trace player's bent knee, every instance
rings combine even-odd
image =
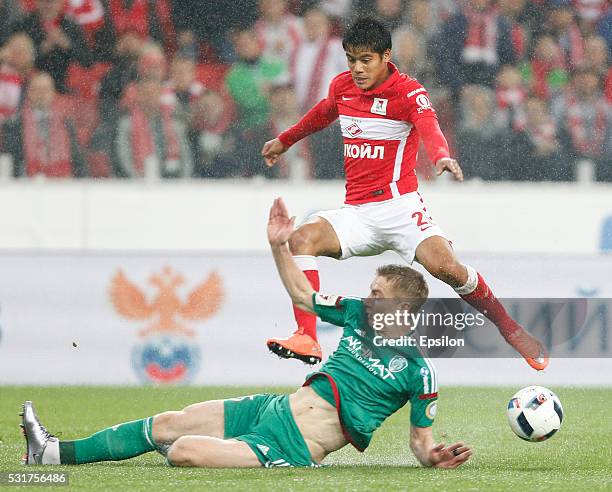
[[[432,275],[441,280],[448,283],[459,284],[462,282],[461,276],[465,275],[465,268],[454,258],[451,257],[447,258],[441,259],[429,270]]]
[[[182,438],[178,438],[168,450],[167,459],[172,466],[196,466],[195,463],[194,449],[190,444],[188,439]]]
[[[167,443],[172,442],[179,437],[180,427],[180,421],[185,415],[183,411],[168,411],[154,416],[152,430],[153,439],[158,443]]]
[[[289,240],[289,248],[293,255],[317,255],[316,246],[316,234],[313,234],[312,228],[307,226],[302,226],[293,232]]]

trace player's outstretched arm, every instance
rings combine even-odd
[[[421,427],[411,426],[410,437],[410,447],[418,461],[424,466],[428,467],[447,468],[456,468],[467,461],[472,454],[472,449],[461,442],[446,446],[442,443],[436,444],[434,441],[431,427]]]
[[[277,162],[280,155],[285,152],[295,143],[308,136],[325,128],[338,118],[337,110],[333,96],[329,96],[322,100],[309,110],[295,125],[283,132],[276,138],[265,143],[261,152],[267,166],[274,166]]]
[[[290,218],[286,206],[281,198],[276,198],[271,208],[267,230],[268,238],[279,275],[294,305],[303,310],[314,313],[312,298],[314,291],[304,273],[298,268],[288,247],[288,241],[294,229],[295,216]]]

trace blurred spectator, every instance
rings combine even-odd
[[[235,176],[239,169],[235,162],[235,143],[229,130],[232,122],[233,115],[226,99],[217,91],[205,90],[191,105],[191,113],[192,117],[189,137],[194,159],[194,175],[203,178],[222,178]]]
[[[430,45],[437,41],[440,26],[432,10],[430,1],[424,0],[412,0],[409,5],[407,21],[407,29],[418,34],[422,41],[427,45],[428,57],[432,59],[433,51]]]
[[[610,4],[606,11],[603,15],[598,25],[597,30],[600,35],[605,39],[607,44],[609,53],[612,58],[612,4]]]
[[[316,9],[310,9],[304,16],[305,37],[304,42],[300,44],[296,56],[293,75],[298,102],[303,113],[327,95],[329,84],[333,78],[340,73],[347,70],[346,56],[340,39],[332,35],[330,20],[322,10]]]
[[[99,61],[107,61],[112,58],[116,41],[116,34],[110,21],[110,16],[107,10],[108,5],[106,0],[65,0],[64,12],[66,16],[80,26],[87,41],[89,46],[92,50],[95,59]]]
[[[585,60],[584,67],[589,68],[595,72],[603,82],[604,94],[608,103],[612,103],[612,68],[608,64],[609,56],[606,42],[601,36],[593,35],[587,38],[585,42]]]
[[[597,25],[602,16],[605,12],[607,8],[607,0],[573,0],[574,7],[581,24],[585,30],[592,30],[593,27]]]
[[[323,98],[327,96],[330,81],[337,75],[347,70],[346,56],[340,39],[332,35],[330,20],[322,10],[315,8],[306,12],[304,19],[306,38],[300,46],[297,53],[293,76],[296,94],[301,113],[303,114]],[[338,125],[334,124],[323,130],[312,135],[309,140],[314,161],[314,177],[327,179],[343,177],[342,150],[342,140]]]
[[[600,179],[612,179],[611,165],[612,153],[612,110],[605,100],[601,92],[599,79],[596,73],[590,69],[586,68],[576,71],[572,78],[572,82],[566,93],[558,98],[553,105],[553,114],[558,126],[567,136],[567,146],[570,155],[578,159],[592,159],[597,165],[597,174]]]
[[[199,44],[205,33],[217,38],[217,33],[207,29],[209,23],[215,21],[214,16],[211,20],[212,15],[206,15],[205,8],[205,4],[199,0],[171,0],[172,19],[177,35],[178,52],[185,56],[190,56],[189,52],[186,53],[186,46],[189,46],[188,51],[192,50],[197,60],[199,53]],[[220,10],[217,15],[220,16],[222,11]]]
[[[319,6],[327,15],[336,20],[339,20],[347,16],[351,10],[352,4],[352,0],[321,0],[318,4]]]
[[[115,46],[115,51],[112,60],[112,67],[103,78],[100,84],[99,95],[99,111],[101,119],[107,121],[112,120],[111,127],[114,123],[114,121],[119,115],[119,103],[126,87],[137,79],[138,75],[138,61],[142,53],[144,42],[134,31],[127,30],[119,37]]]
[[[507,65],[500,70],[497,77],[496,92],[497,110],[496,114],[497,120],[497,126],[502,130],[508,132],[518,132],[523,130],[526,124],[526,120],[525,105],[527,97],[527,92],[523,85],[523,82],[520,71],[515,67],[511,65]]]
[[[394,32],[392,40],[392,44],[393,48],[392,52],[393,60],[397,66],[400,72],[408,74],[423,84],[429,87],[428,80],[430,79],[433,68],[430,61],[426,55],[426,46],[424,40],[416,32],[406,29],[399,29]]]
[[[185,57],[176,56],[172,62],[170,72],[170,79],[164,84],[164,102],[174,108],[174,116],[187,125],[191,119],[190,110],[191,104],[199,98],[204,92],[204,85],[196,79],[196,67],[194,61]]]
[[[276,79],[286,74],[286,68],[282,61],[268,59],[262,56],[261,48],[254,30],[249,29],[238,32],[234,37],[235,51],[238,59],[226,76],[226,85],[229,93],[235,103],[238,114],[236,133],[240,144],[237,149],[237,159],[242,167],[242,174],[247,177],[266,172],[260,153],[261,144],[266,138],[270,111],[269,92],[270,84]]]
[[[509,174],[508,170],[503,167],[503,162],[501,148],[499,140],[500,134],[495,123],[495,114],[494,95],[491,89],[481,86],[468,85],[463,88],[461,99],[461,117],[459,126],[457,130],[456,139],[457,150],[466,178],[479,177],[486,180],[501,180],[507,178]]]
[[[519,18],[519,22],[526,27],[532,37],[541,32],[546,22],[547,17],[549,14],[548,4],[550,0],[527,0],[523,10]]]
[[[177,50],[176,55],[196,61],[199,55],[199,46],[197,38],[194,32],[185,30],[178,33],[177,38]]]
[[[288,81],[279,81],[279,83],[273,84],[271,91],[271,108],[270,123],[272,135],[277,135],[294,124],[300,117],[300,113],[294,88]],[[287,152],[281,156],[278,164],[279,168],[280,177],[301,181],[312,177],[312,166],[308,149],[306,142],[302,141],[289,148]]]
[[[114,48],[114,54],[112,58],[112,67],[101,80],[99,89],[98,100],[99,123],[90,140],[88,158],[90,174],[95,177],[108,177],[115,174],[117,158],[114,145],[118,119],[135,104],[136,96],[136,88],[135,83],[139,77],[144,78],[148,76],[160,81],[165,78],[166,62],[161,49],[153,43],[146,43],[135,31],[127,30],[120,35]]]
[[[401,72],[408,74],[423,84],[431,91],[434,85],[438,85],[435,76],[435,67],[432,54],[435,53],[435,45],[437,38],[437,28],[432,18],[430,8],[426,0],[414,0],[410,4],[407,25],[394,31],[392,37],[393,49],[392,53],[393,59]]]
[[[114,43],[113,33],[109,30],[106,13],[104,6],[106,0],[65,0],[64,5],[61,13],[80,27],[89,46],[94,52],[96,60],[108,59],[112,51],[112,46]],[[36,10],[36,4],[37,0],[21,0],[22,7],[29,15]]]
[[[13,32],[25,32],[34,42],[37,54],[35,65],[39,70],[49,72],[54,80],[56,88],[59,92],[65,93],[67,91],[66,82],[68,68],[71,62],[75,61],[88,68],[93,60],[92,55],[86,44],[82,31],[79,26],[63,15],[64,0],[36,0],[36,8],[30,15],[17,22],[13,27]]]
[[[167,79],[168,65],[167,60],[161,47],[157,43],[149,42],[143,45],[137,62],[137,67],[136,80],[155,80],[161,84]],[[137,95],[137,88],[135,82],[130,82],[124,87],[119,105],[120,111],[130,111],[136,103]],[[174,111],[174,102],[172,97],[168,97],[168,93],[162,91],[161,96],[161,102],[169,111]]]
[[[445,22],[450,16],[458,11],[460,3],[455,0],[426,0],[430,12],[433,20],[437,23]],[[377,0],[353,0],[352,5],[352,10],[358,18],[358,16],[372,15],[372,13],[375,9]],[[412,4],[413,0],[408,0],[407,4]]]
[[[449,85],[456,97],[464,84],[483,84],[492,87],[498,66],[506,64],[513,64],[515,60],[512,41],[511,25],[505,17],[499,15],[491,0],[469,0],[462,10],[450,18],[442,27],[438,55],[440,67],[440,75],[443,82]]]
[[[411,23],[413,23],[411,10],[414,3],[416,2],[425,4],[429,13],[429,17],[434,26],[435,26],[436,32],[440,30],[442,24],[447,21],[450,17],[458,12],[460,8],[460,3],[455,0],[414,0],[410,0],[409,14],[411,17]]]
[[[107,0],[111,20],[115,30],[119,35],[127,30],[134,31],[144,39],[149,38],[162,45],[171,53],[176,49],[176,35],[172,20],[170,5],[167,0],[157,0],[153,2],[149,0]]]
[[[527,54],[527,49],[529,45],[529,36],[530,32],[527,26],[522,23],[522,18],[526,8],[527,0],[499,0],[498,4],[500,13],[510,22],[511,28],[511,36],[514,53],[517,60],[522,60]]]
[[[521,65],[521,70],[524,78],[531,92],[538,97],[548,99],[559,92],[568,83],[568,77],[561,51],[553,36],[543,35],[537,39],[535,46],[534,54],[530,61]]]
[[[21,32],[12,36],[0,50],[0,128],[5,121],[16,113],[22,102],[24,86],[34,64],[34,47],[31,39],[26,35]]]
[[[404,0],[375,0],[373,15],[381,22],[392,32],[400,27],[404,22],[404,14],[406,7]]]
[[[608,52],[605,40],[601,36],[593,35],[587,38],[585,42],[585,57],[583,66],[589,68],[597,73],[599,77],[606,77],[608,70]]]
[[[167,58],[163,49],[159,44],[152,42],[148,42],[143,45],[139,55],[137,67],[139,77],[141,78],[154,79],[161,82],[167,78],[168,66]]]
[[[5,124],[6,149],[13,157],[15,176],[34,176],[61,177],[84,176],[86,172],[85,159],[76,137],[75,124],[65,110],[66,106],[56,92],[52,77],[44,72],[31,78],[27,92],[27,99],[20,113],[14,118]]]
[[[287,0],[259,0],[259,7],[261,16],[254,26],[263,49],[263,55],[270,58],[282,60],[288,67],[295,58],[295,53],[304,36],[304,31],[303,24],[301,19],[288,12],[287,7]]]
[[[530,97],[525,104],[526,112],[526,125],[521,131],[515,134],[512,144],[512,153],[506,161],[506,165],[514,171],[511,179],[535,181],[541,180],[558,181],[567,181],[573,179],[573,165],[564,155],[558,138],[556,124],[551,115],[545,100],[535,97]]]
[[[17,0],[0,0],[0,46],[4,45],[4,44],[10,35],[12,25],[23,16],[22,10]]]
[[[574,12],[572,8],[571,0],[551,0],[550,5],[551,10],[548,16],[548,28],[549,32],[555,39],[560,47],[566,69],[572,70],[582,65],[584,58],[584,39],[574,17]]]
[[[445,22],[453,15],[457,13],[460,9],[460,3],[455,0],[429,0],[427,1],[431,14],[431,15],[435,22],[438,23],[438,28],[444,22]]]
[[[192,160],[188,146],[185,126],[171,116],[171,112],[161,104],[162,84],[156,79],[145,79],[138,83],[136,89],[136,99],[128,114],[119,120],[115,142],[116,174],[121,177],[158,177],[167,178],[188,177],[192,176]]]
[[[245,29],[254,24],[258,17],[257,0],[217,0],[213,1],[191,0],[172,0],[173,19],[178,33],[185,32],[192,32],[203,45],[205,55],[209,54],[207,48],[212,48],[211,50],[221,62],[234,62],[233,46],[229,39],[228,32]],[[211,59],[205,59],[209,63],[217,60]]]

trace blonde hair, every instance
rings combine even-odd
[[[413,309],[418,310],[424,303],[427,299],[428,295],[428,286],[422,274],[410,267],[404,265],[390,264],[378,267],[375,274],[388,280],[396,292],[401,296],[411,300],[419,300],[418,305],[413,305]]]

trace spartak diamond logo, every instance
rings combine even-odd
[[[363,131],[358,125],[355,121],[352,124],[347,127],[347,132],[353,137],[354,137],[362,133]]]

